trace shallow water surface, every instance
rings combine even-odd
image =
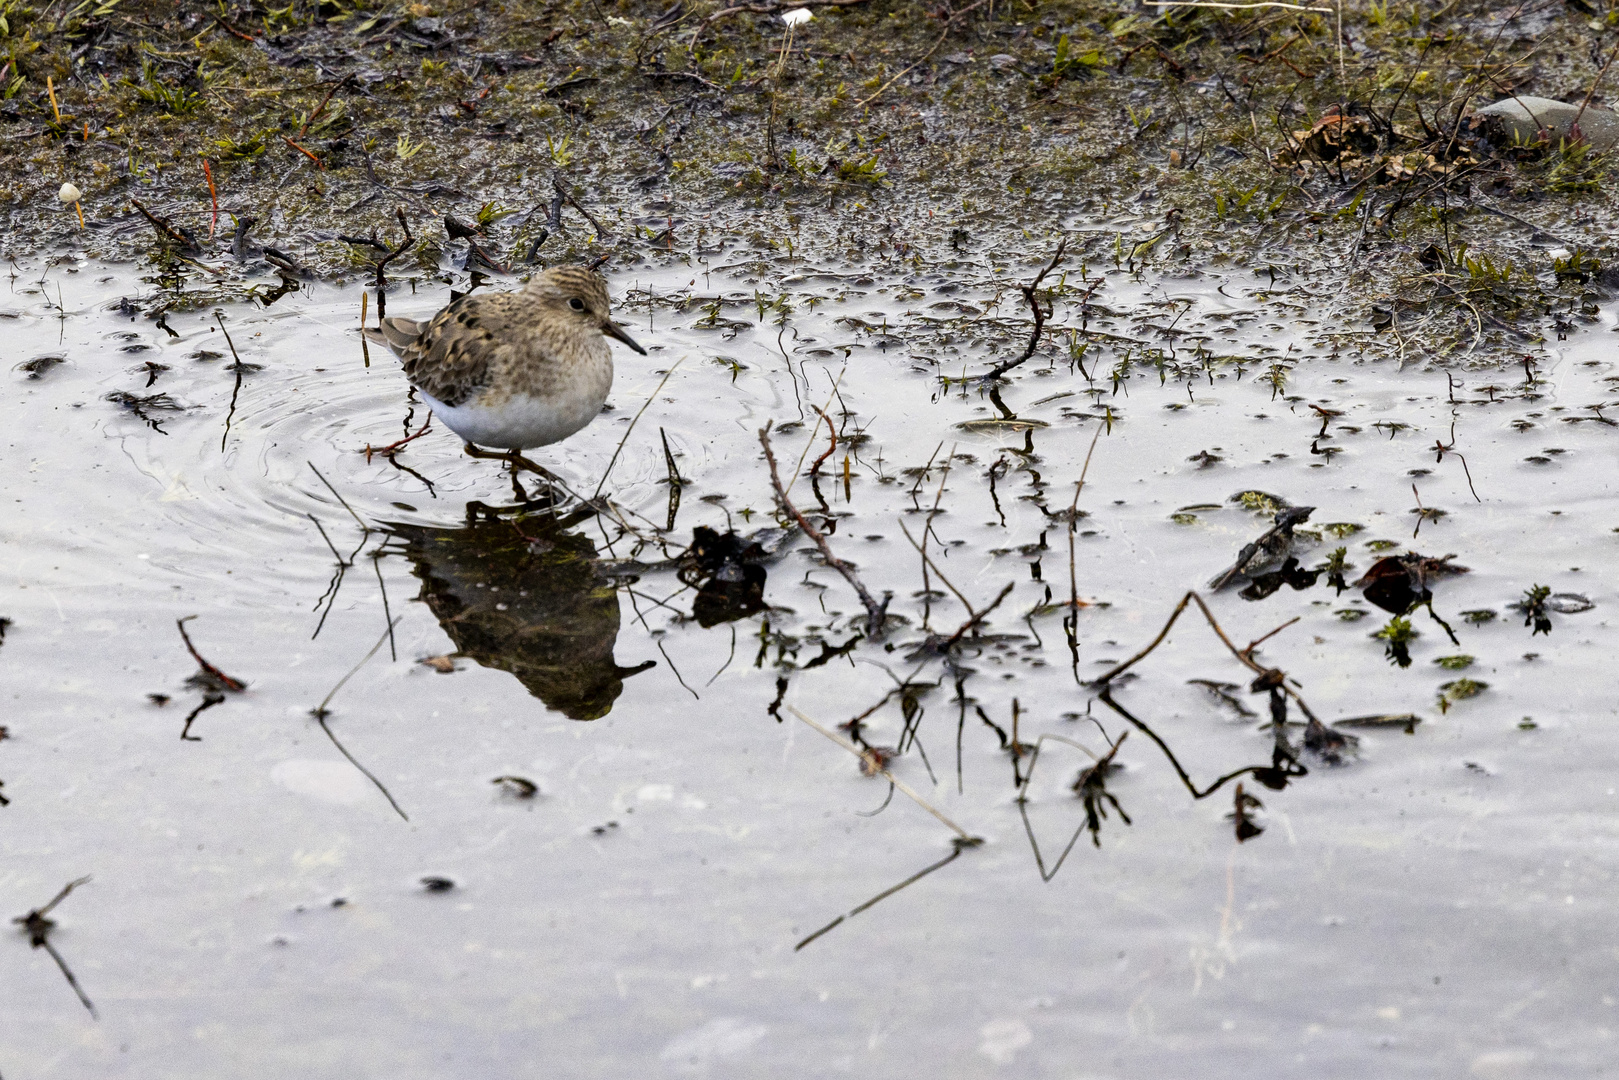
[[[5,330],[3,588],[0,901],[19,917],[89,874],[53,911],[50,941],[97,1009],[93,1020],[46,951],[19,933],[0,950],[0,1069],[7,1077],[837,1075],[920,1076],[1568,1076],[1601,1074],[1619,1015],[1612,881],[1617,791],[1608,609],[1615,600],[1611,314],[1507,371],[1401,367],[1389,348],[1333,329],[1331,303],[1300,285],[1296,325],[1257,321],[1244,297],[1275,284],[1261,274],[1142,285],[1117,272],[1060,300],[1048,345],[992,397],[971,377],[1023,347],[1026,311],[1007,284],[762,265],[641,267],[612,276],[621,314],[652,355],[619,352],[612,409],[571,441],[530,455],[588,496],[628,430],[601,515],[518,508],[502,470],[435,429],[393,457],[365,455],[425,420],[391,356],[361,351],[359,287],[311,286],[262,305],[177,307],[155,324],[131,269],[86,264],[25,268],[0,299]],[[1466,573],[1430,572],[1403,668],[1373,634],[1392,614],[1318,571],[1340,547],[1347,586],[1387,556],[1452,556]],[[1288,701],[1287,727],[1196,607],[1103,697],[1093,680],[1148,647],[1187,590],[1197,589],[1237,650],[1257,639],[1256,668],[1283,670],[1325,730]],[[885,633],[870,638],[860,600],[801,533],[780,529],[758,431],[767,425],[789,495],[890,611]],[[1315,507],[1288,551],[1217,592],[1209,584],[1288,506]],[[390,313],[425,316],[448,300],[449,285],[423,280],[389,294]],[[1548,635],[1512,605],[1543,585]],[[184,628],[217,677],[201,679],[175,622]]]

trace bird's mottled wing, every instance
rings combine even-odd
[[[403,367],[412,384],[444,405],[455,406],[467,400],[489,383],[497,354],[511,338],[524,310],[519,293],[468,295],[451,303],[424,326],[418,339],[404,354]]]

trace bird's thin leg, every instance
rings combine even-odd
[[[548,480],[556,479],[550,471],[526,458],[517,449],[499,452],[481,450],[469,442],[464,445],[464,452],[468,455],[479,459],[500,460],[505,462],[515,470],[522,469],[531,472]]]
[[[517,450],[497,452],[481,450],[469,442],[464,444],[464,451],[467,455],[481,459],[499,460],[505,462],[511,469],[514,492],[521,503],[530,501],[517,479],[517,473],[522,470],[531,472],[542,478],[546,482],[552,503],[555,504],[555,489],[553,485],[555,478],[550,471],[526,458]]]
[[[368,444],[363,451],[366,455],[368,463],[373,454],[389,455],[395,453],[409,443],[421,437],[428,432],[433,418],[430,412],[427,419],[417,432],[385,446],[379,447],[373,447]]]
[[[507,454],[499,452],[485,451],[478,448],[468,441],[464,445],[464,452],[469,456],[480,459],[507,460]]]

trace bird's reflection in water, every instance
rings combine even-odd
[[[547,706],[577,721],[605,717],[623,690],[623,679],[655,665],[651,660],[630,669],[617,665],[613,653],[621,619],[619,598],[611,581],[601,574],[595,546],[590,537],[570,529],[589,518],[589,512],[561,516],[529,515],[517,521],[479,502],[468,503],[467,525],[457,529],[398,524],[391,526],[422,585],[418,599],[426,603],[456,646],[457,653],[490,668],[508,671]]]

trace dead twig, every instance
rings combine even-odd
[[[768,462],[772,483],[777,497],[783,508],[820,549],[825,564],[839,572],[855,591],[867,612],[867,637],[874,638],[881,635],[892,593],[885,593],[882,602],[876,601],[860,580],[854,568],[833,553],[825,537],[797,508],[790,500],[780,478],[777,464],[769,438],[770,424],[759,430],[759,438]]]
[[[951,13],[940,36],[924,55],[892,77],[868,97],[856,103],[855,109],[864,107],[881,96],[884,92],[901,78],[929,59],[945,41],[953,25],[957,20],[988,2],[990,0],[976,0],[976,2]]]
[[[1167,637],[1174,624],[1189,604],[1195,603],[1216,635],[1238,661],[1257,675],[1266,675],[1274,671],[1254,660],[1252,653],[1256,646],[1271,636],[1275,631],[1255,640],[1245,649],[1239,649],[1229,638],[1199,594],[1190,590],[1181,599],[1156,637],[1145,647],[1131,657],[1085,685],[1104,692],[1104,698],[1113,681],[1156,649]],[[1294,700],[1307,718],[1318,723],[1318,719],[1301,696],[1285,680],[1280,684],[1283,691]],[[1298,620],[1294,619],[1284,624],[1280,629]]]
[[[1031,310],[1034,322],[1028,346],[1021,356],[1002,363],[991,369],[982,379],[987,382],[998,378],[1031,358],[1039,344],[1045,323],[1053,314],[1051,306],[1042,307],[1035,293],[1044,279],[1062,260],[1066,247],[1066,235],[1060,241],[1056,251],[1051,260],[1034,278],[1029,284],[1019,287]]]
[[[197,241],[188,231],[155,214],[149,210],[137,199],[131,197],[130,202],[138,212],[142,214],[159,234],[163,238],[178,244],[186,253],[195,253],[198,249]]]
[[[826,422],[829,430],[830,442],[827,450],[812,463],[809,473],[812,477],[817,475],[824,462],[835,453],[837,445],[837,437],[836,428],[831,419],[824,411],[811,403],[811,408],[815,410],[822,420]]]
[[[635,415],[616,448],[602,477],[598,483],[588,504],[594,504],[599,497],[614,467],[623,448],[640,418],[662,390],[664,386],[682,361],[678,360],[664,374],[658,385]]]
[[[400,244],[378,260],[376,264],[376,284],[379,291],[379,322],[382,316],[382,297],[381,290],[386,286],[385,269],[391,261],[411,248],[415,243],[402,205],[396,205],[396,215],[404,233],[404,238]]]
[[[240,692],[246,689],[246,684],[226,674],[220,669],[203,658],[193,644],[186,630],[185,623],[199,616],[193,615],[177,619],[177,627],[190,654],[197,662],[208,679],[224,689],[234,692]]]
[[[1603,66],[1595,78],[1590,89],[1584,98],[1571,123],[1570,129],[1572,133],[1579,134],[1579,122],[1606,74],[1616,58],[1619,57],[1619,44],[1616,44]]]
[[[810,718],[794,706],[786,705],[787,709],[803,722],[853,754],[862,761],[862,768],[872,775],[880,775],[955,833],[959,840],[970,846],[976,846],[983,843],[983,839],[969,834],[891,773],[888,768],[869,753],[860,749]]]
[[[323,161],[313,153],[289,137],[283,134],[282,137],[289,146],[305,156],[314,163],[321,171],[325,171],[325,166]]]
[[[584,217],[596,231],[598,239],[605,239],[611,236],[610,232],[587,210],[577,200],[567,189],[560,175],[553,174],[553,185],[557,194]]]
[[[350,73],[345,75],[335,83],[300,127],[298,134],[299,139],[305,137],[311,124],[320,116],[336,92],[352,80],[354,76]]]

